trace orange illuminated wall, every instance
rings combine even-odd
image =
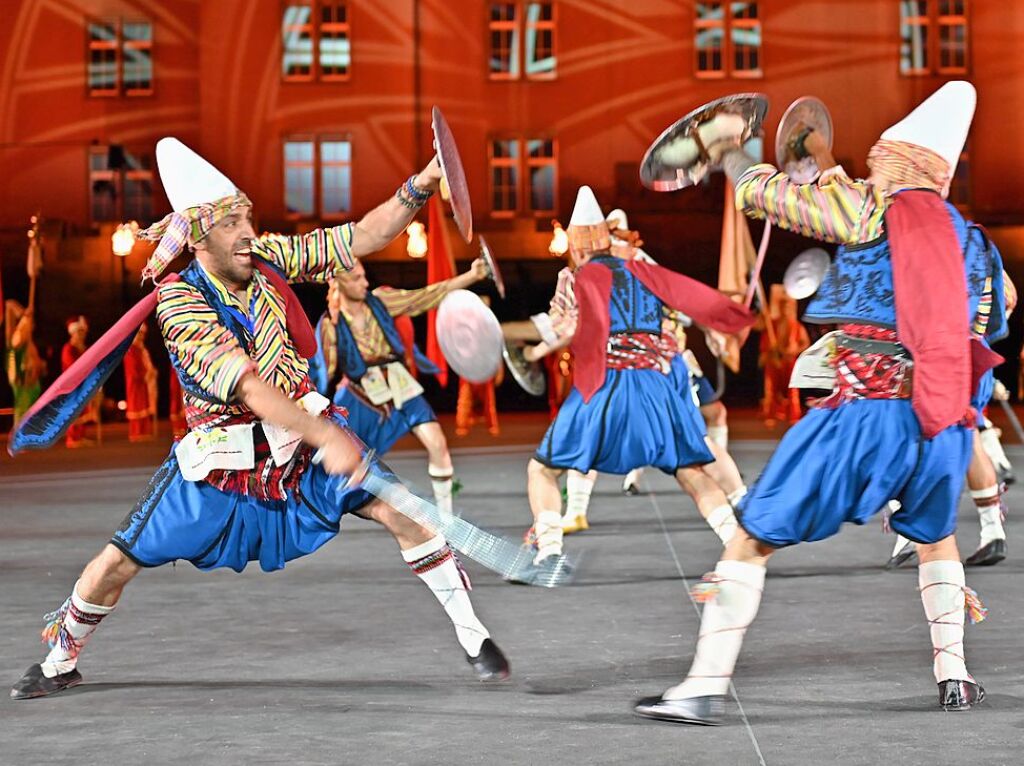
[[[282,0],[5,0],[0,35],[0,253],[7,297],[24,297],[25,224],[38,209],[47,221],[46,279],[40,290],[43,326],[53,344],[61,342],[63,313],[88,312],[96,329],[111,325],[124,301],[140,296],[137,277],[146,253],[140,246],[123,265],[109,254],[110,227],[90,227],[88,158],[90,145],[153,146],[159,137],[172,133],[192,145],[228,174],[254,201],[262,227],[285,231],[316,226],[320,221],[289,219],[284,198],[282,142],[287,135],[344,135],[352,141],[353,218],[385,199],[431,155],[429,114],[432,104],[442,105],[458,141],[472,194],[476,228],[486,233],[499,259],[521,263],[506,269],[511,299],[497,309],[509,316],[543,295],[559,264],[547,255],[551,216],[490,217],[488,142],[493,137],[547,137],[557,141],[557,217],[566,222],[578,184],[591,184],[605,208],[623,207],[644,236],[646,249],[667,264],[709,281],[716,275],[722,196],[720,176],[704,187],[669,195],[646,192],[637,181],[637,165],[652,139],[683,114],[711,98],[742,91],[764,91],[770,99],[765,145],[771,147],[777,123],[789,102],[806,94],[823,98],[837,125],[835,154],[852,174],[864,174],[867,150],[883,129],[936,89],[946,78],[899,74],[899,3],[895,0],[764,0],[759,3],[762,78],[703,78],[695,76],[695,3],[681,0],[555,0],[556,76],[548,80],[495,81],[488,77],[488,8],[487,0],[347,0],[353,63],[341,81],[286,82],[282,76],[281,43]],[[969,145],[973,217],[992,226],[1024,225],[1024,142],[1016,137],[1024,116],[1024,2],[969,1],[969,77],[979,89],[979,104]],[[87,89],[87,22],[89,18],[144,19],[153,25],[153,95],[92,98]],[[423,267],[408,261],[401,240],[373,259],[395,284],[413,286]],[[765,272],[777,279],[789,256],[808,242],[778,234]],[[1016,228],[992,231],[1011,267],[1024,263],[1024,241]],[[166,213],[166,203],[156,183],[154,216]],[[453,237],[460,261],[474,254]]]
[[[348,0],[353,66],[344,82],[284,83],[281,71],[281,0],[118,0],[15,0],[0,33],[0,174],[0,226],[21,225],[35,208],[82,226],[87,222],[86,152],[90,142],[148,144],[171,132],[193,143],[246,189],[267,221],[284,223],[282,139],[292,133],[344,132],[352,138],[355,215],[381,200],[429,154],[429,108],[441,103],[461,144],[480,228],[488,227],[487,137],[499,134],[552,136],[558,141],[559,213],[565,217],[576,184],[590,182],[609,207],[618,198],[637,202],[635,191],[616,183],[616,164],[636,164],[652,137],[699,102],[736,90],[762,90],[772,99],[766,132],[771,136],[786,104],[802,94],[823,97],[837,120],[837,154],[861,174],[867,148],[879,132],[943,82],[936,77],[903,77],[898,74],[898,4],[892,0],[761,2],[763,79],[695,79],[692,4],[688,2],[557,0],[557,77],[549,81],[499,82],[487,78],[487,3],[480,0]],[[1023,59],[1013,54],[1024,37],[1024,6],[976,1],[969,4],[972,78],[981,93],[970,149],[975,215],[1017,217],[1024,206],[1007,169],[1024,164],[1024,145],[1004,137],[1024,116]],[[155,87],[153,96],[105,98],[88,97],[85,84],[86,17],[143,17],[154,24]]]
[[[88,202],[86,159],[89,143],[147,144],[168,133],[178,134],[220,166],[255,200],[262,222],[275,228],[291,228],[283,201],[282,139],[288,134],[345,134],[353,141],[353,214],[358,216],[389,195],[430,153],[429,109],[435,103],[443,106],[463,152],[478,228],[507,234],[509,255],[531,256],[550,230],[546,220],[490,221],[487,140],[496,135],[551,136],[558,143],[558,216],[567,217],[577,184],[593,184],[606,208],[620,203],[638,214],[686,210],[690,203],[685,194],[657,201],[628,178],[651,139],[679,116],[704,101],[731,92],[754,89],[769,94],[772,105],[766,127],[769,140],[786,105],[800,95],[815,94],[827,102],[836,121],[836,153],[854,173],[865,173],[864,156],[878,133],[941,84],[942,78],[901,76],[898,71],[898,3],[893,0],[760,2],[763,78],[695,78],[694,3],[663,0],[555,0],[557,76],[549,81],[492,81],[487,76],[487,1],[471,0],[348,0],[353,62],[347,79],[337,82],[284,82],[281,73],[281,0],[91,0],[12,0],[0,37],[0,227],[20,227],[34,209],[85,228]],[[983,220],[1014,221],[1024,213],[1024,200],[1009,169],[1024,165],[1024,143],[1005,139],[1024,118],[1023,58],[1015,54],[1024,36],[1024,3],[970,2],[970,78],[979,86],[980,102],[970,145],[974,215]],[[152,97],[90,98],[85,90],[86,17],[146,17],[154,26],[155,87]],[[513,249],[516,236],[530,241]]]

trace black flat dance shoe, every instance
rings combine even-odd
[[[665,700],[660,697],[650,697],[639,700],[633,708],[635,714],[642,717],[677,723],[712,726],[721,725],[724,711],[724,696],[712,695],[676,700]]]
[[[484,640],[479,653],[476,657],[470,657],[467,653],[467,661],[473,668],[479,680],[485,682],[503,681],[510,676],[510,668],[507,658],[493,641],[489,638]]]
[[[77,668],[53,677],[46,677],[43,673],[40,663],[30,667],[10,691],[10,698],[14,700],[22,700],[48,696],[80,684],[83,679]]]
[[[982,546],[964,561],[965,566],[989,566],[997,564],[1007,557],[1007,545],[1005,539],[998,539],[990,542],[986,545]]]
[[[950,711],[960,711],[967,710],[983,701],[985,697],[985,690],[979,683],[963,680],[946,680],[938,683],[939,693],[939,703],[943,710]]]

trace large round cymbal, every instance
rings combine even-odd
[[[528,393],[534,396],[542,396],[546,390],[546,378],[539,362],[529,362],[524,359],[522,347],[516,346],[510,346],[507,342],[503,344],[502,353],[507,368],[518,385]]]
[[[470,197],[462,162],[452,133],[439,107],[434,106],[432,110],[432,127],[434,135],[434,147],[437,154],[443,177],[443,184],[447,187],[448,197],[457,227],[467,243],[471,242],[473,233],[473,224]]]
[[[438,308],[435,325],[439,345],[448,363],[459,376],[473,383],[483,383],[493,378],[500,367],[502,358],[503,338],[501,327],[493,313],[476,294],[466,290],[454,290],[445,297]]]
[[[500,298],[505,299],[506,293],[503,278],[492,251],[489,246],[484,237],[480,234],[479,239],[481,253],[481,257],[484,261],[488,271],[488,275],[493,282]]]
[[[650,146],[644,156],[639,169],[642,185],[656,191],[672,191],[696,184],[709,172],[720,168],[709,161],[704,148],[723,136],[718,136],[706,125],[698,134],[698,129],[723,112],[738,114],[746,119],[740,139],[741,144],[758,133],[768,108],[768,97],[759,93],[741,93],[719,98],[692,111],[664,131]]]
[[[823,248],[811,248],[800,253],[790,264],[786,270],[783,281],[787,295],[793,299],[800,300],[810,297],[816,292],[828,271],[831,263],[828,253]]]
[[[808,128],[817,132],[824,138],[831,150],[833,139],[833,123],[828,109],[822,101],[814,97],[806,96],[796,100],[788,107],[777,129],[775,145],[776,159],[778,167],[797,183],[808,183],[814,180],[823,169],[818,167],[813,157],[809,156],[803,148],[803,139]]]

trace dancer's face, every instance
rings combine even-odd
[[[364,268],[360,260],[356,260],[354,266],[350,271],[340,274],[335,280],[342,295],[350,301],[360,302],[365,300],[368,290],[368,281],[366,277]]]
[[[253,227],[251,208],[245,207],[231,213],[215,225],[206,237],[195,245],[196,256],[205,269],[219,279],[230,289],[244,289],[251,278],[254,268],[252,260],[251,245],[256,237]]]

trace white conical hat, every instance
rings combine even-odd
[[[237,192],[237,186],[215,167],[176,138],[166,137],[158,141],[156,148],[156,157],[160,178],[167,197],[173,210],[180,213],[189,208],[206,203],[210,203]]]
[[[882,140],[899,141],[924,147],[937,153],[948,162],[951,174],[955,170],[972,121],[976,103],[976,91],[973,85],[965,81],[953,81],[945,84],[917,107],[905,118],[885,131],[881,136]]]
[[[610,228],[614,223],[616,228],[626,230],[628,227],[628,221],[626,213],[621,209],[616,209],[609,213],[606,220]]]
[[[597,201],[593,191],[589,186],[584,185],[579,188],[575,205],[568,226],[593,226],[605,223],[605,217]]]

